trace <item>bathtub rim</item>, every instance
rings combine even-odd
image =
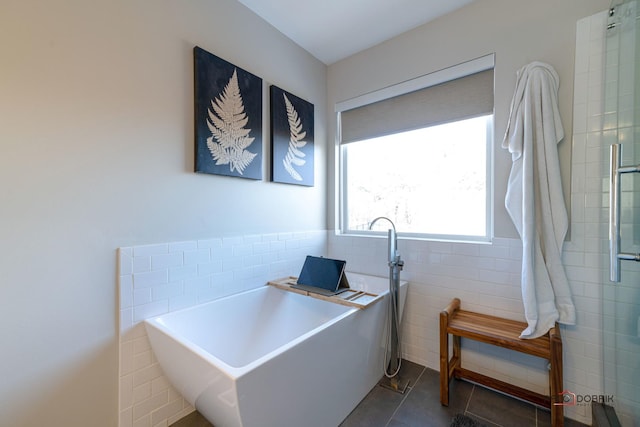
[[[209,305],[228,299],[255,292],[266,292],[272,289],[278,292],[288,292],[268,285],[264,285],[252,289],[236,293],[214,300],[206,302],[144,320],[145,328],[149,336],[149,327],[154,328],[161,333],[170,337],[206,361],[220,367],[221,370],[232,379],[237,380],[274,357],[306,340],[310,337],[327,328],[358,311],[360,309],[346,307],[343,313],[333,317],[316,327],[308,331],[296,338],[280,346],[247,364],[240,367],[235,367],[230,365],[201,347],[192,341],[181,336],[177,336],[170,328],[163,323],[162,318],[167,315],[172,315]],[[310,298],[307,296],[291,293],[296,298]],[[318,300],[323,304],[336,304],[331,302]]]

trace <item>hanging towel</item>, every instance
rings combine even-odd
[[[564,133],[557,103],[559,80],[557,73],[550,65],[540,62],[533,62],[518,70],[516,87],[510,110],[510,116],[502,146],[512,154],[512,167],[508,182],[505,205],[523,243],[521,284],[525,316],[528,326],[521,334],[521,338],[534,338],[544,335],[557,321],[566,324],[575,324],[575,311],[566,275],[561,260],[562,246],[569,224],[562,191],[557,145],[564,137]]]

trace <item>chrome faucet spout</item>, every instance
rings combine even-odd
[[[395,225],[392,220],[387,217],[381,216],[372,220],[370,224],[369,225],[369,229],[371,230],[374,224],[379,220],[384,220],[388,221],[391,225],[393,229],[394,233],[396,230]]]
[[[391,224],[392,228],[388,230],[388,251],[389,263],[393,263],[398,261],[399,255],[397,247],[397,235],[395,225],[392,220],[383,216],[381,216],[376,218],[370,223],[369,228],[371,230],[374,224],[379,220],[386,220]]]

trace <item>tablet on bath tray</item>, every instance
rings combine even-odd
[[[291,287],[328,296],[336,295],[349,289],[349,285],[345,273],[346,261],[312,256],[307,256],[296,284]]]

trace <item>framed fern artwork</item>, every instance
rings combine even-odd
[[[314,186],[314,105],[292,94],[272,85],[270,89],[271,133],[271,181],[276,182],[309,186]]]
[[[258,180],[262,179],[262,79],[196,46],[194,50],[195,120],[195,172],[211,174],[233,176]]]

